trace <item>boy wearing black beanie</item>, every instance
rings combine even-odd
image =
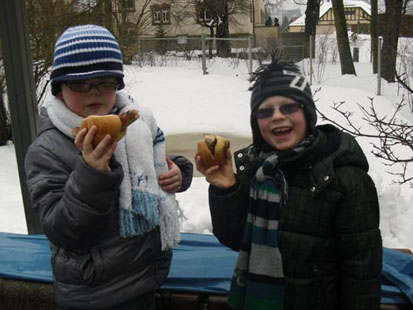
[[[317,116],[310,86],[295,64],[281,61],[273,57],[272,62],[259,68],[252,76],[251,121],[253,145],[234,153],[236,173],[233,172],[231,153],[228,149],[226,164],[207,168],[197,153],[195,157],[197,169],[204,174],[209,184],[209,201],[214,235],[225,245],[239,252],[227,304],[236,309],[272,310],[365,309],[378,310],[380,306],[381,282],[382,243],[379,228],[379,210],[377,194],[374,183],[368,174],[368,162],[356,140],[351,136],[330,125],[316,126]]]

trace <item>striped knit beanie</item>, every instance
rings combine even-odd
[[[316,108],[309,83],[301,73],[297,65],[291,62],[284,62],[277,59],[272,59],[272,63],[261,66],[255,73],[254,71],[251,81],[255,83],[250,88],[252,91],[250,105],[251,103],[251,125],[253,137],[253,144],[259,147],[265,143],[260,133],[257,120],[255,114],[257,110],[264,100],[273,96],[284,96],[292,99],[299,103],[303,104],[304,113],[306,118],[307,126],[307,132],[314,133],[317,120]]]
[[[57,95],[60,89],[60,85],[62,82],[87,80],[96,78],[109,77],[113,77],[117,79],[120,85],[119,90],[124,87],[123,76],[124,78],[122,54],[118,43],[113,35],[105,28],[95,25],[81,25],[66,29],[56,42],[54,53],[53,69],[51,75],[51,86],[53,95]]]

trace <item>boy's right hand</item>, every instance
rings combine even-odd
[[[97,170],[104,172],[110,172],[111,170],[109,162],[113,155],[115,151],[117,143],[111,143],[111,135],[106,135],[104,139],[93,149],[93,139],[97,131],[97,126],[92,126],[88,131],[85,127],[77,134],[74,142],[78,149],[82,152],[82,156],[86,163]]]
[[[196,152],[195,157],[196,169],[206,177],[207,182],[217,187],[226,189],[230,187],[236,183],[236,179],[233,170],[232,161],[232,157],[230,149],[227,149],[226,160],[224,164],[219,166],[219,165],[212,166],[208,168],[202,161],[200,155]]]

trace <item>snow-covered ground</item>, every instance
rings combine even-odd
[[[125,66],[126,88],[141,104],[151,107],[160,126],[167,135],[190,133],[199,133],[200,140],[203,132],[209,132],[246,137],[251,137],[249,122],[249,100],[247,63],[242,61],[236,68],[229,61],[217,58],[207,63],[209,75],[203,75],[200,60],[180,62],[174,61],[173,66],[151,67],[132,65]],[[357,104],[368,106],[372,97],[376,108],[383,117],[393,114],[395,105],[400,99],[397,85],[382,82],[382,96],[377,96],[377,78],[372,73],[369,54],[369,43],[362,40],[357,43],[360,50],[360,63],[355,63],[357,76],[341,76],[339,61],[335,64],[330,63],[323,67],[313,64],[315,70],[322,69],[323,73],[313,78],[313,91],[317,90],[315,97],[317,106],[321,112],[344,125],[344,120],[330,108],[334,103],[344,102],[342,109],[354,112],[353,122],[367,132],[374,132],[374,129],[366,125]],[[408,184],[400,185],[391,183],[397,179],[386,172],[391,169],[371,153],[373,140],[365,138],[357,138],[368,158],[370,165],[370,174],[375,182],[379,195],[381,214],[381,230],[385,247],[407,247],[413,250],[413,210],[412,201],[413,191]],[[14,146],[11,144],[0,147],[0,221],[0,231],[27,234],[23,204],[21,196]],[[195,177],[190,189],[176,196],[188,219],[181,226],[181,232],[211,233],[211,224],[207,196],[207,183],[203,177]],[[412,125],[413,115],[410,109],[405,109],[398,118]],[[308,73],[308,63],[301,63],[302,68]],[[407,150],[400,150],[401,153],[410,154]],[[197,152],[195,143],[193,153]]]

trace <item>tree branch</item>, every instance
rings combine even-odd
[[[389,116],[380,116],[377,112],[374,106],[374,98],[370,98],[370,106],[367,108],[357,104],[363,115],[362,120],[375,129],[377,134],[368,134],[359,127],[356,126],[353,121],[354,112],[345,111],[342,108],[345,102],[333,103],[332,109],[338,113],[344,118],[346,125],[342,125],[328,117],[318,109],[317,110],[323,120],[330,122],[341,130],[357,137],[365,137],[378,140],[378,142],[372,142],[372,154],[379,158],[385,160],[384,165],[398,169],[398,173],[393,170],[387,173],[398,177],[398,181],[393,181],[400,184],[410,183],[413,188],[413,176],[407,175],[412,172],[407,168],[413,165],[413,126],[399,119],[398,116],[401,110],[406,104],[403,100],[397,104],[393,113]],[[408,155],[401,155],[401,149],[408,150]],[[315,91],[316,94],[320,89]]]

